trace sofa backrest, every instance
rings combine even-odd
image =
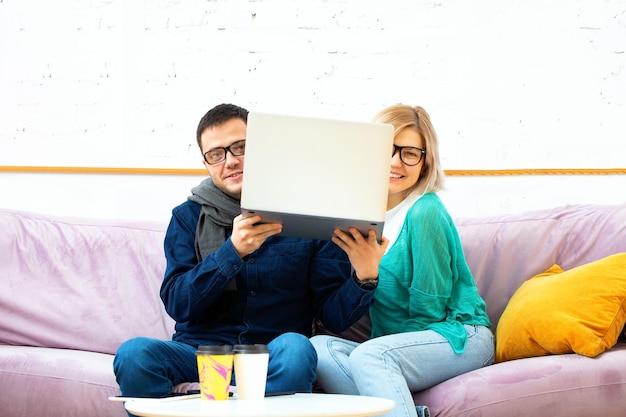
[[[148,336],[166,340],[171,338],[174,322],[166,313],[158,295],[164,272],[163,240],[167,224],[149,222],[71,218],[0,209],[0,344],[6,344],[81,349],[113,354],[121,342],[135,336]],[[510,297],[524,281],[556,264],[567,270],[626,250],[626,204],[612,206],[590,205],[573,205],[511,215],[455,219],[468,263],[473,273],[480,293],[485,300],[494,331]],[[357,336],[356,341],[368,336],[368,323]]]
[[[469,266],[473,273],[480,293],[487,303],[487,311],[492,322],[492,331],[496,329],[498,320],[510,298],[519,286],[526,280],[556,264],[566,270],[621,252],[626,252],[626,204],[609,206],[593,205],[571,205],[545,210],[526,212],[518,214],[475,218],[465,218],[455,219]]]
[[[167,225],[151,222],[86,219],[42,215],[20,211],[0,209],[0,318],[0,344],[39,346],[86,350],[113,354],[124,340],[140,335],[170,340],[174,323],[165,312],[158,294],[165,266],[163,240]]]

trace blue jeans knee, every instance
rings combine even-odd
[[[317,355],[314,348],[307,337],[301,334],[289,332],[281,335],[277,337],[268,344],[270,355],[268,369],[267,388],[267,392],[280,392],[284,391],[307,392],[311,392],[313,383],[315,379],[315,371],[317,364]]]

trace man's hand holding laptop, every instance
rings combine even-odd
[[[233,229],[231,237],[231,241],[235,249],[241,258],[245,257],[259,248],[268,237],[281,233],[282,229],[282,224],[278,223],[260,223],[261,216],[254,216],[246,218],[239,214],[233,221]]]

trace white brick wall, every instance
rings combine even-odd
[[[626,0],[442,0],[437,2],[410,0],[293,0],[183,0],[0,0],[0,165],[91,165],[201,168],[194,137],[197,121],[208,108],[220,102],[231,101],[251,109],[365,120],[386,105],[398,102],[421,104],[430,112],[441,137],[445,169],[626,167],[623,149],[626,129]],[[22,177],[11,176],[12,185],[0,199],[0,205],[30,206],[32,201],[15,194]],[[469,194],[454,194],[449,198],[469,198],[486,185],[484,179],[468,181],[450,178],[451,191],[462,181]],[[522,198],[531,209],[542,197],[531,193],[537,184],[529,183],[526,197],[518,187],[508,200]],[[104,215],[129,215],[114,204],[104,212],[81,205],[81,210]],[[490,204],[493,211],[511,208],[501,196],[494,195]],[[606,182],[597,177],[589,188],[614,195],[614,188],[601,188]],[[109,201],[121,200],[114,179],[110,179]],[[563,201],[576,202],[577,191]],[[53,209],[63,212],[70,204]]]

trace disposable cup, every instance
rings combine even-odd
[[[268,370],[269,352],[267,345],[256,344],[254,345],[235,345],[233,349],[234,353],[234,359],[235,377],[237,388],[237,398],[244,400],[259,399],[265,396],[266,383]]]
[[[199,346],[197,353],[197,360],[201,399],[205,400],[227,400],[229,397],[229,391],[233,367],[233,355],[232,346],[221,345],[219,346]]]

